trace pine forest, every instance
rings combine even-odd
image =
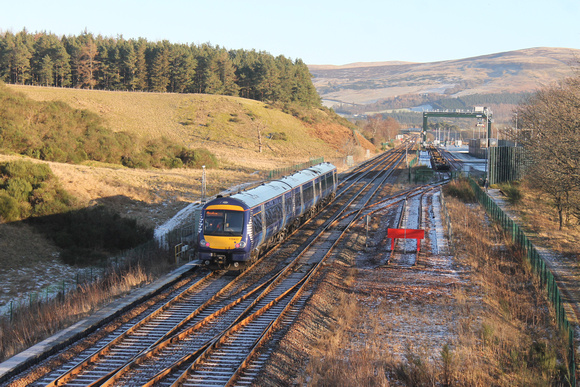
[[[293,60],[280,55],[276,57],[266,52],[240,49],[230,50],[208,44],[175,44],[165,41],[150,42],[143,38],[130,39],[96,36],[86,31],[77,36],[58,36],[47,32],[33,33],[24,30],[15,34],[11,32],[0,33],[0,80],[6,83],[17,84],[108,90],[215,94],[237,96],[266,102],[295,103],[306,106],[320,106],[320,99],[312,83],[311,75],[305,63],[300,59]]]

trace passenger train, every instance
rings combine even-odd
[[[288,176],[266,183],[254,188],[225,197],[219,196],[204,205],[201,212],[198,234],[198,256],[203,264],[214,270],[223,269],[242,269],[258,258],[260,254],[285,239],[286,235],[294,230],[307,219],[311,217],[324,205],[334,198],[338,182],[336,167],[329,163],[321,163]]]

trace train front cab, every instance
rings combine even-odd
[[[249,211],[240,205],[232,204],[209,204],[203,211],[202,218],[202,223],[200,226],[199,257],[203,264],[211,268],[218,269],[236,268],[246,261],[250,259],[249,247],[251,244],[247,236],[247,226],[249,218]]]

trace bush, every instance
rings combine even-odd
[[[33,190],[33,187],[27,179],[20,177],[12,177],[14,178],[9,178],[4,186],[5,191],[13,198],[19,202],[27,201]]]
[[[444,194],[449,196],[454,197],[464,202],[469,203],[475,202],[475,195],[467,179],[459,179],[450,182],[443,187]]]
[[[207,168],[215,168],[219,165],[217,159],[210,151],[203,149],[197,149],[193,150],[183,148],[178,157],[182,160],[183,164],[187,167],[200,168],[204,166]]]
[[[2,199],[0,205],[0,215],[4,221],[13,221],[35,216],[44,216],[67,211],[74,206],[74,198],[61,188],[48,165],[35,163],[27,161],[16,161],[0,164],[0,181],[4,181],[0,188]]]
[[[502,193],[506,195],[509,202],[513,205],[518,204],[522,199],[522,194],[520,190],[518,185],[510,183],[504,183],[499,185],[499,188]]]
[[[275,132],[267,134],[269,139],[275,140],[288,141],[287,136],[285,132]]]
[[[18,201],[10,196],[8,193],[0,191],[0,220],[6,222],[10,222],[15,221],[20,219],[20,209]]]
[[[135,168],[146,169],[150,167],[146,156],[144,155],[138,155],[136,156],[123,156],[121,160],[122,165],[127,167],[130,168]]]
[[[0,165],[0,173],[11,178],[23,178],[28,180],[31,184],[35,185],[50,179],[54,177],[50,168],[47,164],[33,163],[29,161],[15,161],[13,162],[7,162]]]
[[[168,157],[164,157],[161,161],[164,166],[168,168],[182,168],[183,166],[183,162],[180,158],[174,157],[175,158]]]

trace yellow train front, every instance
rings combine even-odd
[[[218,197],[210,201],[202,208],[198,233],[198,255],[203,264],[214,270],[221,269],[241,269],[257,259],[262,253],[281,241],[292,231],[307,219],[314,215],[319,209],[334,197],[337,185],[337,174],[336,167],[329,163],[322,163],[291,175],[227,197]]]

